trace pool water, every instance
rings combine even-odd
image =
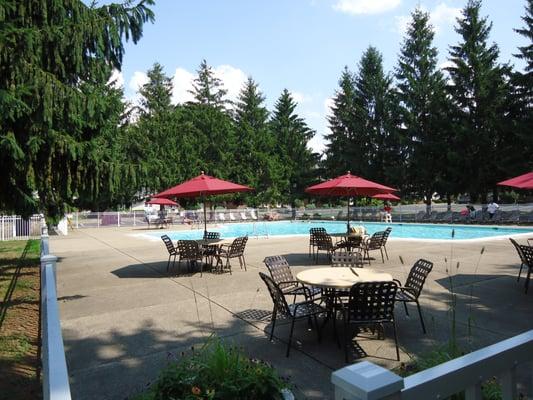
[[[452,240],[452,232],[454,232],[454,240],[461,239],[476,239],[529,233],[533,233],[533,228],[517,228],[482,226],[433,225],[429,224],[393,223],[351,222],[351,226],[364,226],[370,235],[375,232],[384,230],[388,226],[392,227],[391,237],[400,238],[423,239]],[[246,236],[254,237],[308,235],[311,227],[325,227],[328,233],[346,232],[346,222],[340,221],[289,221],[237,223],[225,224],[207,227],[209,231],[221,232],[221,238],[232,238]],[[191,239],[201,239],[203,235],[203,229],[193,229],[195,230],[157,232],[149,233],[148,236],[160,238],[161,234],[167,234],[172,240]]]

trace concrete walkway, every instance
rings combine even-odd
[[[290,378],[297,398],[326,399],[334,397],[330,381],[331,372],[346,365],[343,350],[337,347],[330,324],[325,327],[321,344],[305,322],[297,323],[294,336],[296,342],[289,358],[285,357],[287,325],[276,325],[276,339],[272,344],[268,339],[272,302],[258,272],[267,271],[262,261],[268,255],[286,255],[295,273],[314,266],[308,255],[308,237],[250,239],[246,248],[247,272],[234,265],[233,275],[208,273],[188,275],[173,269],[171,274],[165,273],[167,253],[160,240],[151,241],[137,235],[148,231],[128,228],[79,229],[66,237],[53,237],[50,251],[60,258],[58,265],[58,289],[62,326],[73,397],[77,399],[123,399],[144,389],[158,374],[160,368],[206,340],[213,333],[243,347],[250,356],[268,361],[275,366],[281,375]],[[431,243],[391,239],[388,246],[390,259],[382,263],[378,252],[371,268],[390,273],[403,282],[415,260],[425,258],[436,264],[423,291],[422,302],[429,334],[423,336],[415,307],[410,309],[410,317],[406,317],[402,307],[396,310],[402,362],[444,343],[450,332],[449,316],[450,286],[457,294],[458,335],[465,349],[480,347],[533,328],[533,289],[525,296],[523,285],[516,282],[519,265],[517,255],[508,240],[491,240],[480,242]],[[362,338],[359,343],[369,356],[368,360],[390,368],[397,366],[391,331],[385,329],[385,340]]]

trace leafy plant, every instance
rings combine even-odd
[[[183,354],[181,359],[171,364],[162,371],[159,377],[146,393],[139,395],[135,400],[155,400],[172,399],[195,400],[202,399],[209,400],[224,399],[259,400],[282,399],[282,390],[288,386],[277,374],[271,366],[262,361],[248,358],[235,346],[224,344],[220,339],[212,338],[199,350],[192,349],[191,354]]]

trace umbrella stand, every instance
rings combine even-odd
[[[347,233],[351,232],[350,231],[350,203],[351,197],[348,197],[347,212]]]
[[[203,205],[204,213],[204,237],[206,236],[207,232],[207,227],[206,210],[206,203],[205,196],[206,195],[202,194]]]

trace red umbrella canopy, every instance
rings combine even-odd
[[[383,194],[378,194],[371,197],[380,200],[399,201],[400,199],[401,198],[391,193],[387,193]]]
[[[145,204],[160,205],[176,206],[179,205],[175,202],[169,199],[163,198],[154,198],[149,201]]]
[[[497,185],[513,187],[521,189],[533,189],[533,171],[525,174],[497,183]]]
[[[355,196],[373,196],[377,194],[382,194],[396,191],[396,189],[370,181],[360,177],[353,175],[349,172],[346,174],[316,185],[308,187],[305,191],[311,194],[333,196],[344,196],[348,197]]]
[[[203,172],[198,176],[180,184],[155,195],[154,197],[195,197],[240,192],[250,191],[254,189],[247,186],[237,184],[206,175]]]

